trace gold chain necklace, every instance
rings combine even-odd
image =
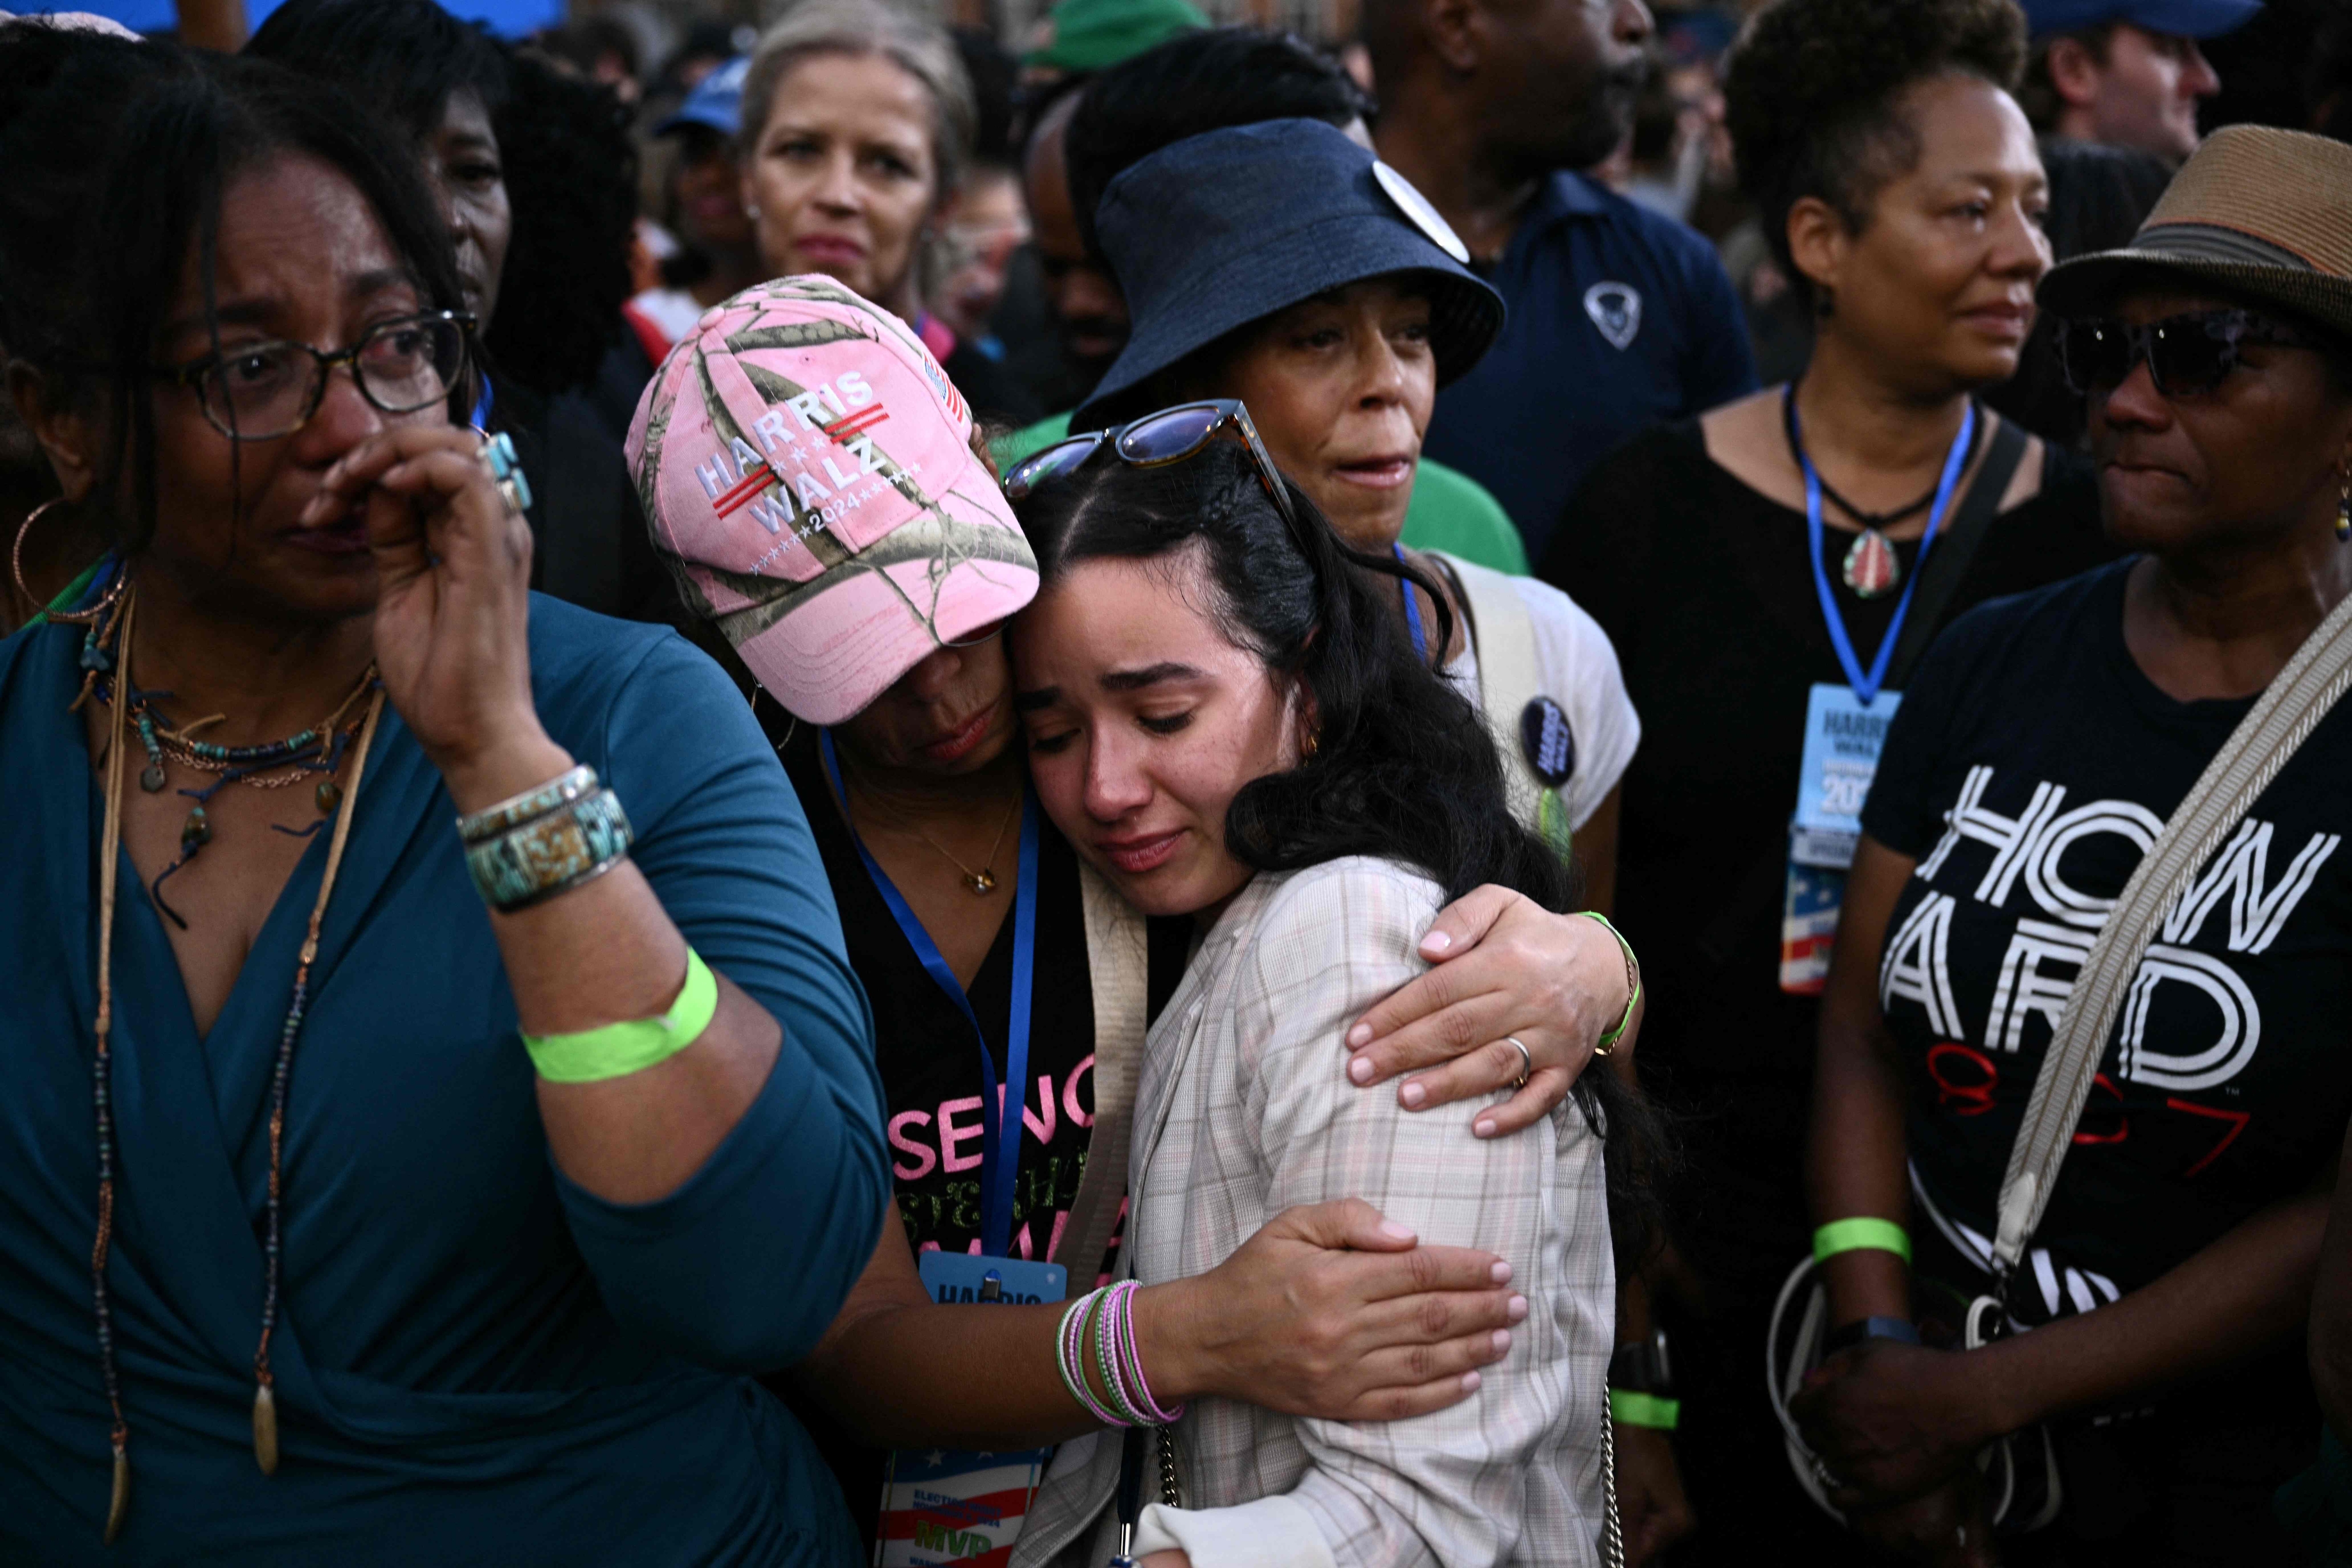
[[[1021,807],[1021,798],[1016,796],[1008,808],[982,866],[976,870],[967,865],[915,822],[869,797],[864,801],[869,810],[884,815],[887,825],[917,837],[957,868],[966,887],[976,896],[988,896],[998,885],[992,866],[1011,822]]]

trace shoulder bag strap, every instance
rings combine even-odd
[[[2346,598],[2319,625],[2261,695],[2186,796],[2135,871],[2087,955],[2034,1085],[2001,1185],[1992,1259],[1998,1295],[2002,1294],[2046,1208],[2113,1027],[2162,915],[2180,898],[2194,873],[2210,858],[2277,773],[2352,684],[2352,597]]]
[[[1948,609],[2007,493],[2031,438],[2023,427],[1986,411],[1986,417],[2000,419],[1985,459],[1951,522],[1941,531],[1923,570],[1902,636],[1890,662],[1890,686],[1897,691],[1941,627]]]
[[[1536,822],[1541,787],[1528,765],[1518,735],[1519,719],[1528,704],[1542,693],[1532,618],[1508,575],[1444,552],[1430,552],[1446,570],[1472,622],[1467,631],[1476,653],[1481,708],[1504,764],[1507,791],[1513,814],[1524,821]]]
[[[1083,861],[1079,869],[1096,1040],[1093,1077],[1094,1120],[1084,1174],[1052,1258],[1067,1269],[1073,1295],[1094,1289],[1126,1194],[1133,1102],[1146,1031],[1148,960],[1145,919]]]

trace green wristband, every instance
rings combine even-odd
[[[1813,1257],[1817,1264],[1842,1253],[1863,1249],[1881,1249],[1897,1254],[1907,1267],[1912,1258],[1911,1243],[1904,1228],[1891,1221],[1877,1218],[1861,1217],[1834,1221],[1818,1228],[1813,1236]]]
[[[578,1033],[541,1037],[522,1036],[540,1077],[557,1082],[590,1082],[625,1076],[646,1070],[688,1048],[706,1031],[717,1010],[718,989],[715,977],[698,955],[689,948],[684,986],[666,1014],[650,1019],[621,1022]]]
[[[1678,1426],[1679,1400],[1639,1392],[1612,1388],[1608,1391],[1612,1417],[1620,1424],[1672,1431]]]
[[[1642,995],[1638,960],[1626,938],[1603,914],[1589,910],[1579,913],[1602,925],[1619,944],[1626,963],[1629,984],[1629,998],[1622,1015],[1615,1027],[1601,1035],[1596,1043],[1594,1055],[1605,1055],[1613,1048],[1630,1026]]]

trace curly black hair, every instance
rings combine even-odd
[[[609,87],[568,77],[534,53],[519,54],[478,26],[457,21],[431,0],[290,0],[258,28],[244,50],[338,85],[383,116],[420,148],[433,136],[454,93],[477,93],[492,120],[512,214],[512,236],[485,344],[497,371],[549,394],[590,382],[621,331],[620,308],[631,293],[628,256],[635,220],[636,154],[625,108]]]
[[[636,219],[636,146],[630,134],[628,111],[609,86],[566,76],[526,51],[511,59],[508,101],[493,115],[511,205],[513,231],[488,345],[499,366],[526,384],[551,394],[590,382],[622,330],[621,308],[633,292],[628,258]]]
[[[1853,231],[1864,226],[1877,189],[1915,166],[1921,152],[1916,130],[1904,112],[1904,96],[1922,79],[1954,72],[1976,75],[2008,90],[2016,84],[2027,53],[2027,21],[2014,0],[1777,0],[1758,14],[1732,52],[1726,90],[1727,118],[1745,192],[1756,204],[1767,241],[1796,287],[1810,300],[1812,285],[1793,264],[1787,235],[1787,215],[1798,201],[1809,196],[1825,201]]]

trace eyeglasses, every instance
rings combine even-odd
[[[1244,444],[1256,465],[1259,477],[1293,534],[1299,528],[1286,485],[1255,430],[1244,404],[1236,400],[1208,400],[1163,409],[1113,430],[1087,433],[1054,444],[1016,465],[1002,482],[1004,496],[1016,502],[1026,498],[1039,485],[1073,474],[1107,444],[1129,465],[1149,468],[1176,464],[1196,455],[1223,434]]]
[[[427,312],[379,324],[347,349],[331,352],[299,342],[274,340],[236,347],[178,366],[155,368],[154,374],[195,391],[207,421],[233,441],[259,441],[289,435],[309,422],[323,399],[328,375],[337,365],[350,365],[361,394],[377,410],[391,414],[411,413],[448,398],[464,372],[473,317],[463,311]]]
[[[2242,350],[2249,345],[2306,348],[2316,346],[2306,338],[2245,308],[2222,308],[2182,314],[2142,325],[2113,319],[2068,320],[2062,325],[2056,340],[2066,383],[2078,395],[2121,385],[2139,361],[2146,360],[2156,389],[2168,398],[2211,392],[2240,365]]]

